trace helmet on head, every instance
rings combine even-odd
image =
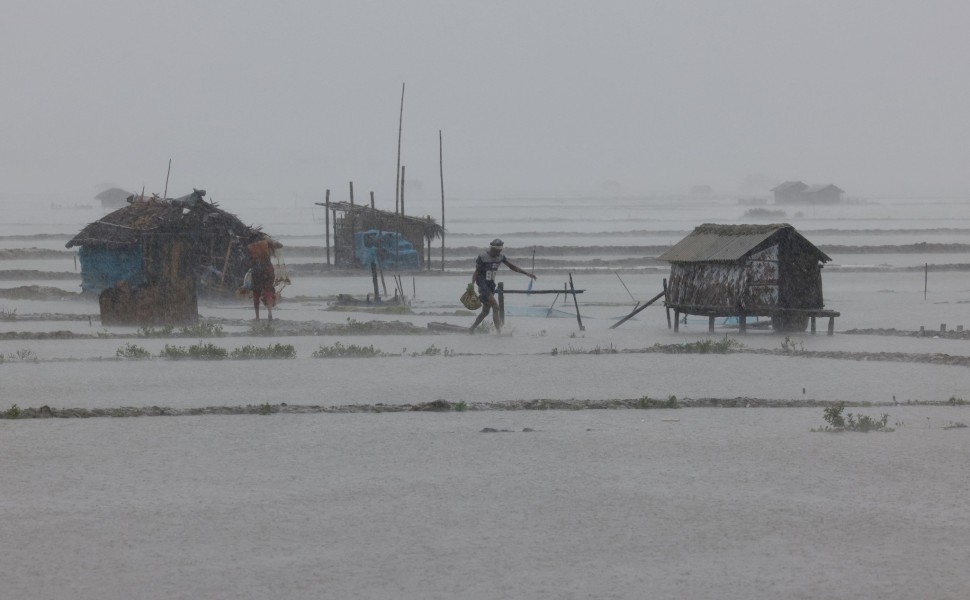
[[[504,244],[502,240],[498,238],[495,238],[490,244],[491,247],[498,248],[503,248]]]

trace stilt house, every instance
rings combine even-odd
[[[127,205],[90,224],[66,244],[68,248],[79,247],[83,291],[99,295],[103,324],[151,325],[192,323],[198,318],[197,299],[200,293],[231,293],[241,285],[247,266],[245,245],[266,237],[259,229],[245,226],[239,219],[204,200],[205,190],[197,190],[179,199],[135,198]]]
[[[821,272],[823,264],[831,259],[788,224],[754,225],[729,225],[703,224],[659,257],[671,263],[670,281],[665,296],[665,305],[675,311],[675,323],[679,323],[680,314],[709,316],[709,326],[712,331],[715,317],[738,317],[741,331],[745,331],[747,317],[770,317],[773,328],[779,331],[804,331],[810,322],[814,333],[816,316],[829,316],[829,334],[839,313],[824,309]]]

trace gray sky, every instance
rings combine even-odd
[[[168,160],[173,159],[170,196],[205,187],[213,198],[270,196],[282,200],[321,200],[326,187],[343,200],[350,180],[361,197],[374,189],[379,203],[393,203],[400,87],[406,81],[402,154],[412,198],[438,198],[438,131],[443,130],[446,194],[465,198],[683,193],[699,183],[725,194],[763,192],[770,182],[797,178],[809,183],[836,183],[851,195],[955,195],[970,192],[970,79],[968,75],[970,4],[964,1],[822,0],[627,1],[519,0],[508,1],[186,2],[7,0],[0,26],[0,74],[3,80],[1,197],[41,192],[83,202],[108,185],[162,192]]]

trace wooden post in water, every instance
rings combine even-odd
[[[928,280],[928,263],[925,263],[924,278],[924,302],[927,298]]]
[[[377,273],[377,261],[375,258],[375,261],[371,263],[371,269],[373,286],[374,290],[375,304],[381,304],[381,299],[379,291]]]
[[[578,301],[571,273],[569,273],[569,285],[572,292],[578,325],[581,332],[586,330],[583,324],[581,319],[580,310],[578,306]]]
[[[499,320],[504,326],[505,318],[505,311],[504,288],[504,282],[498,282],[497,287],[497,291],[499,306],[499,314],[500,318]]]

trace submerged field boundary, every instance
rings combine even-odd
[[[684,408],[801,408],[826,407],[841,404],[847,407],[878,408],[894,406],[970,406],[968,402],[954,398],[945,401],[917,400],[902,402],[870,402],[828,401],[808,399],[766,399],[749,397],[680,399],[673,395],[665,399],[655,399],[645,396],[631,399],[585,400],[539,399],[498,402],[453,402],[442,399],[414,404],[401,404],[297,405],[285,403],[273,404],[179,408],[153,406],[147,407],[83,408],[53,408],[48,406],[21,408],[15,405],[5,411],[0,411],[0,420],[67,418],[81,418],[170,417],[183,416],[224,415],[323,414],[348,414],[481,412],[486,411],[524,411],[637,410],[663,410],[674,411]]]

